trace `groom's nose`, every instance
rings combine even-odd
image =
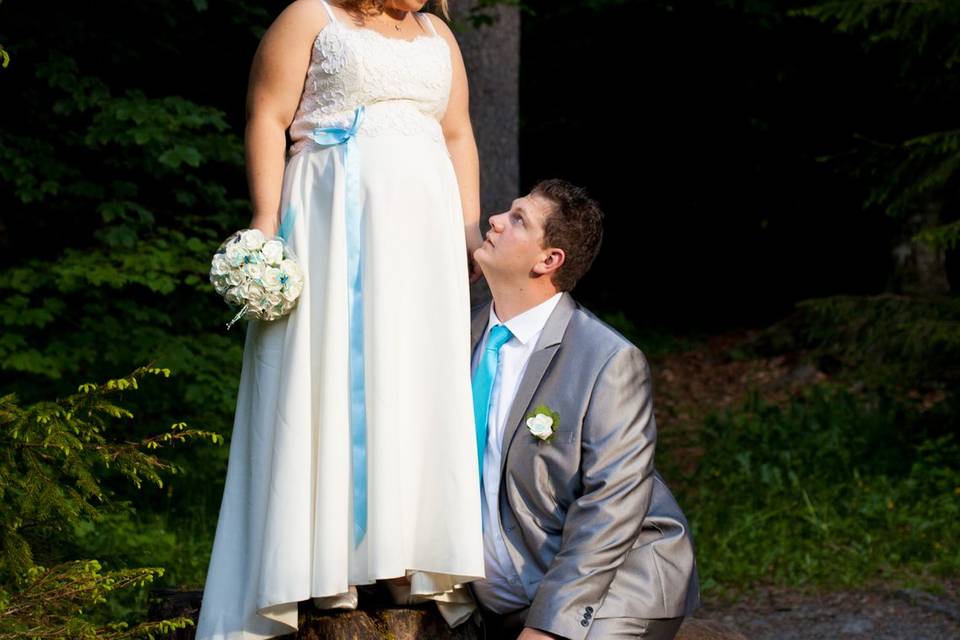
[[[492,229],[498,233],[502,230],[503,226],[502,220],[505,213],[501,213],[497,214],[494,214],[489,217],[489,223]]]

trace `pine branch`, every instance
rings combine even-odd
[[[98,627],[79,618],[85,609],[107,601],[105,596],[112,591],[145,586],[163,573],[163,569],[151,567],[113,571],[101,574],[99,561],[88,560],[62,563],[50,568],[35,567],[28,573],[25,586],[16,593],[3,595],[5,600],[12,597],[13,603],[0,608],[0,640],[28,637],[37,638],[111,638],[116,639],[148,637],[151,633],[166,632],[192,625],[194,621],[183,617],[161,621],[142,623],[128,630],[124,622]]]
[[[106,470],[113,468],[140,488],[144,478],[162,487],[161,473],[176,473],[179,467],[154,455],[155,450],[202,438],[223,444],[220,434],[188,428],[185,422],[174,422],[169,432],[152,435],[135,442],[110,440],[109,429],[118,420],[134,419],[134,414],[113,400],[116,394],[139,390],[139,380],[148,374],[168,377],[171,371],[146,365],[121,378],[80,385],[77,392],[66,397],[21,408],[14,393],[0,396],[0,595],[0,638],[140,638],[168,632],[193,623],[186,618],[144,623],[128,629],[124,622],[97,627],[83,616],[86,609],[103,603],[111,591],[144,586],[163,573],[163,568],[122,569],[101,574],[97,560],[63,562],[49,569],[34,564],[34,554],[23,530],[33,529],[31,539],[62,535],[85,518],[96,520],[109,502],[102,480]]]

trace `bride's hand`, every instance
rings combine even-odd
[[[482,271],[474,258],[473,259],[472,250],[468,249],[467,253],[468,261],[468,282],[472,284],[480,280],[482,276]]]
[[[468,267],[468,278],[470,285],[479,280],[483,275],[479,266],[473,256],[474,251],[480,247],[483,243],[483,239],[478,226],[475,226],[467,231],[466,244],[466,248]]]

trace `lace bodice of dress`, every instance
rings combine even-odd
[[[310,142],[308,135],[315,127],[349,127],[353,121],[355,108],[363,103],[365,110],[357,135],[375,135],[390,133],[426,135],[443,142],[440,122],[446,110],[452,81],[452,68],[449,49],[444,38],[438,35],[421,35],[412,40],[387,37],[371,29],[350,27],[337,20],[330,20],[316,36],[299,106],[290,129],[293,144],[289,153],[294,154]],[[430,20],[426,15],[420,15],[420,21]]]

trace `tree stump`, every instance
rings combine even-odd
[[[299,603],[299,632],[281,637],[287,640],[413,640],[425,639],[448,640],[482,640],[482,631],[472,620],[451,629],[432,603],[406,607],[384,606],[381,602],[371,599],[367,605],[361,600],[361,608],[353,611],[333,611],[316,609],[310,600]],[[197,621],[202,597],[202,591],[180,591],[169,589],[151,590],[151,604],[148,615],[151,620],[157,620],[185,616]],[[192,627],[166,635],[160,640],[194,640],[196,628]]]
[[[309,600],[299,604],[299,632],[281,636],[282,640],[483,640],[482,629],[472,620],[451,629],[432,603],[408,607],[388,606],[383,599],[370,592],[366,599],[362,594],[360,608],[353,611],[333,611],[316,609]],[[186,616],[197,622],[203,591],[182,591],[171,589],[155,589],[150,592],[151,603],[148,615],[151,621]],[[724,624],[709,619],[692,618],[685,620],[675,640],[747,640],[743,635]],[[196,628],[192,627],[169,634],[158,640],[194,640]]]

